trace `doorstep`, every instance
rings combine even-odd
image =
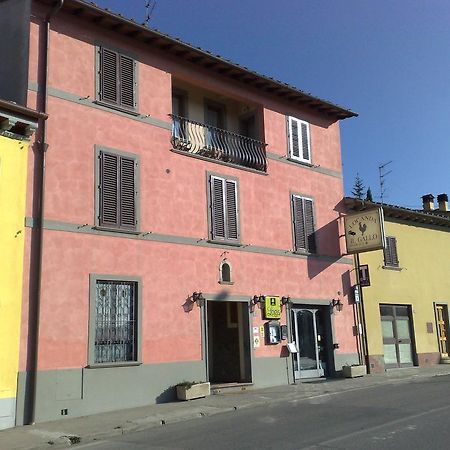
[[[223,393],[232,393],[245,391],[252,387],[254,383],[243,383],[234,382],[230,383],[211,383],[211,395],[215,395]]]

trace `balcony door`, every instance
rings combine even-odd
[[[412,324],[410,311],[410,307],[406,305],[380,305],[380,313],[383,339],[384,357],[386,368],[395,368],[413,366],[413,353]]]
[[[205,101],[205,121],[207,126],[206,129],[206,145],[211,148],[220,150],[225,148],[225,134],[220,131],[225,129],[225,106],[219,103],[214,102],[210,101]]]

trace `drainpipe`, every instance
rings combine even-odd
[[[36,278],[33,291],[30,294],[30,300],[33,304],[33,317],[29,317],[29,333],[31,338],[28,342],[28,356],[29,388],[26,394],[31,404],[26,404],[26,410],[25,423],[34,425],[36,410],[38,358],[40,315],[43,250],[43,226],[44,216],[45,182],[46,152],[48,147],[47,140],[46,120],[40,119],[38,126],[38,139],[36,143],[40,155],[39,180],[39,198],[37,219],[33,226],[37,228],[37,237],[36,250],[35,267],[31,266],[32,271],[36,274]],[[41,67],[39,75],[39,86],[37,98],[38,109],[43,113],[47,114],[48,94],[48,81],[50,21],[63,6],[65,0],[58,0],[45,17],[44,21],[43,46],[42,44],[43,55]]]

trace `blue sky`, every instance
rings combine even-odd
[[[416,208],[422,207],[420,197],[425,194],[450,193],[450,125],[450,2],[442,0],[230,0],[157,0],[149,26],[211,51],[261,73],[282,80],[314,95],[359,112],[359,117],[341,122],[341,136],[346,194],[350,194],[357,171],[366,186],[370,186],[375,200],[379,200],[378,165],[393,161],[386,169],[392,171],[385,179],[385,202]],[[145,0],[98,0],[97,4],[141,22],[145,19]]]

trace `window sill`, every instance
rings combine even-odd
[[[142,362],[138,361],[131,361],[127,362],[123,361],[125,362],[109,363],[97,363],[89,364],[84,368],[93,369],[104,368],[108,368],[127,367],[138,366],[142,365]]]
[[[112,232],[117,233],[127,234],[136,235],[140,235],[142,232],[134,230],[123,229],[119,228],[113,228],[102,226],[93,226],[92,229],[100,231]]]
[[[207,242],[209,243],[223,245],[237,247],[244,247],[244,245],[239,242],[236,242],[224,240],[208,239]]]
[[[402,267],[394,266],[390,266],[384,265],[383,264],[382,269],[396,271],[402,271],[403,269]]]
[[[224,285],[234,285],[234,282],[232,281],[219,281],[219,284]]]
[[[292,158],[293,157],[288,156],[286,159],[291,162],[304,166],[312,168],[315,167],[311,162],[305,161],[300,160]]]
[[[308,256],[317,256],[317,253],[312,253],[305,250],[293,250],[292,253],[297,255]]]
[[[140,113],[136,110],[130,109],[116,105],[106,102],[100,100],[96,100],[92,103],[111,109],[125,113],[129,114],[133,116],[140,116]]]

